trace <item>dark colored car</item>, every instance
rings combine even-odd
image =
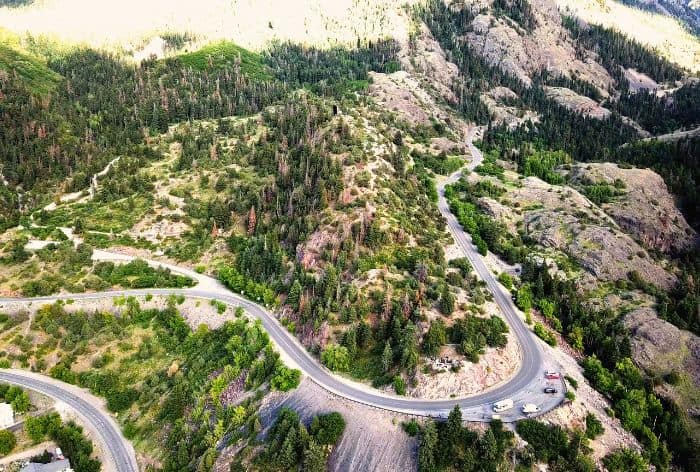
[[[557,393],[558,390],[556,388],[552,387],[547,387],[544,389],[544,393],[552,394]]]

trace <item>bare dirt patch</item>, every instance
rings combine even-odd
[[[401,428],[400,422],[410,420],[408,416],[368,407],[332,395],[306,378],[297,389],[287,395],[275,391],[266,397],[260,410],[261,419],[265,428],[269,427],[274,421],[280,408],[287,407],[296,410],[304,422],[308,423],[314,415],[336,411],[342,414],[346,422],[345,432],[331,454],[328,468],[333,471],[369,471],[416,470],[417,440],[408,436]]]
[[[468,362],[463,356],[457,353],[455,346],[449,345],[444,347],[440,353],[441,357],[446,356],[461,361],[461,368],[456,372],[449,370],[441,372],[431,372],[426,373],[419,371],[416,375],[416,386],[408,389],[408,394],[412,397],[428,399],[441,399],[453,397],[462,397],[486,391],[491,389],[505,382],[514,375],[522,361],[520,349],[512,333],[507,333],[508,342],[505,348],[487,348],[479,358],[479,363]]]

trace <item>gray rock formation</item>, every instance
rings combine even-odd
[[[620,195],[613,202],[602,204],[601,208],[614,219],[619,226],[637,239],[646,247],[669,253],[677,253],[693,247],[697,240],[697,234],[689,225],[675,204],[674,200],[662,178],[650,169],[622,168],[612,163],[575,164],[571,170],[571,179],[575,184],[598,183],[614,185],[616,181],[620,182],[625,186],[619,189]]]

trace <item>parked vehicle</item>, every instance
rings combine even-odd
[[[494,403],[493,408],[494,412],[500,413],[509,410],[514,407],[513,406],[513,400],[511,399],[505,399]]]
[[[551,371],[549,370],[545,372],[545,378],[548,379],[557,380],[555,379],[560,379],[560,373],[555,371]]]
[[[522,412],[525,414],[532,414],[540,411],[540,407],[534,404],[530,403],[528,404],[524,404],[522,407]]]
[[[558,392],[558,391],[556,388],[552,387],[547,387],[544,389],[544,393],[550,394],[554,394]]]

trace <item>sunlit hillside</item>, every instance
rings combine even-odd
[[[117,2],[96,2],[92,0],[39,0],[27,6],[16,8],[0,8],[0,25],[19,33],[30,32],[34,35],[47,35],[53,38],[71,42],[85,42],[95,46],[115,46],[130,49],[159,32],[168,31],[186,32],[203,39],[230,39],[247,48],[258,49],[271,40],[285,40],[322,46],[338,44],[355,44],[357,39],[370,40],[391,36],[401,38],[407,35],[407,22],[401,8],[406,0],[287,0],[283,1],[269,0],[124,0]]]
[[[686,31],[678,21],[670,17],[637,9],[611,0],[555,0],[563,11],[568,9],[584,20],[593,23],[615,28],[642,43],[656,49],[664,56],[670,60],[691,70],[696,71],[700,70],[700,41],[697,37]]]

